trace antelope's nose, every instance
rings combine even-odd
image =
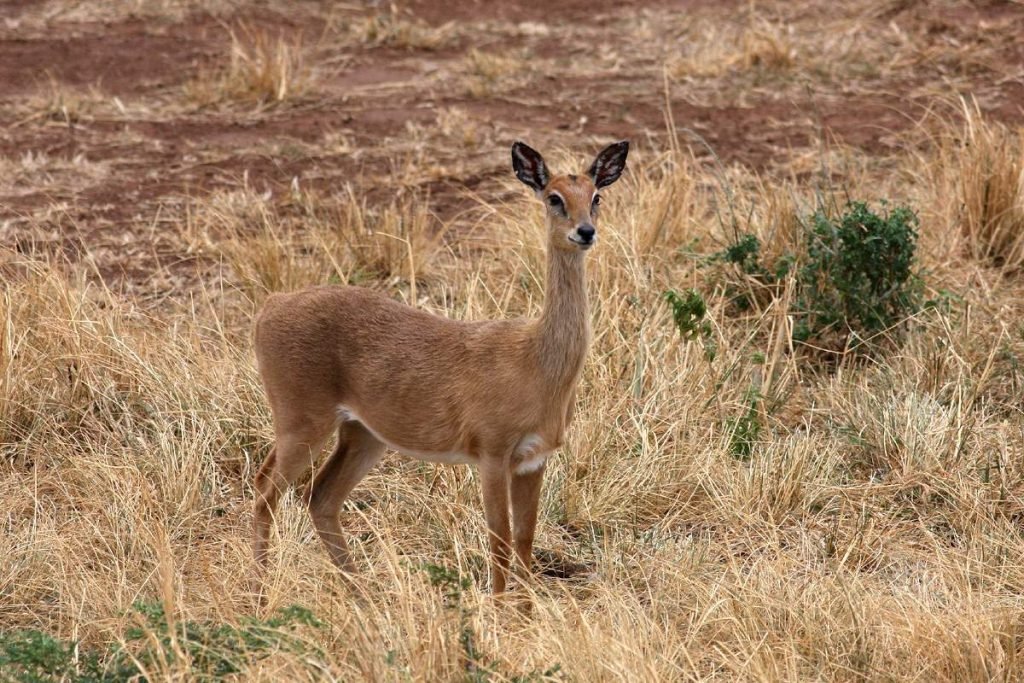
[[[584,225],[578,226],[576,230],[577,234],[584,244],[592,243],[596,230],[593,225],[585,224]]]

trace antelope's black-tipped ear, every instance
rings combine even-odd
[[[629,141],[621,141],[612,144],[603,149],[597,156],[588,171],[588,175],[599,189],[607,186],[617,181],[625,169],[629,146]]]
[[[550,179],[549,173],[542,157],[538,152],[522,142],[516,141],[511,149],[513,168],[517,178],[537,192],[541,192],[547,185]]]

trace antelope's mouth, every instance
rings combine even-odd
[[[596,236],[588,241],[584,241],[572,234],[567,235],[567,239],[580,247],[581,249],[586,250],[590,249],[595,244],[597,240]]]

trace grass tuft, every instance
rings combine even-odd
[[[312,70],[306,64],[303,46],[300,39],[287,40],[283,35],[274,38],[264,30],[243,24],[229,32],[231,42],[227,62],[211,68],[202,69],[194,79],[184,85],[186,98],[200,107],[232,102],[253,103],[262,106],[271,106],[300,97],[312,91],[314,82]]]
[[[1001,124],[985,120],[976,104],[963,101],[963,125],[959,138],[943,151],[954,175],[955,191],[954,197],[960,208],[959,223],[968,253],[975,259],[1010,272],[1019,272],[1024,262],[1024,137]]]
[[[380,11],[352,24],[350,31],[356,40],[360,43],[375,47],[387,47],[411,51],[416,50],[437,50],[451,45],[455,39],[455,25],[451,22],[435,27],[413,17],[405,16],[395,3],[389,3],[386,10]]]

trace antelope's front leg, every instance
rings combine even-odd
[[[541,465],[538,470],[522,473],[513,473],[511,477],[511,500],[513,535],[515,550],[524,569],[530,574],[532,567],[532,550],[538,514],[539,501],[545,465]]]
[[[505,591],[511,554],[511,533],[509,515],[509,474],[507,464],[504,458],[483,456],[480,461],[479,470],[481,479],[483,503],[488,532],[491,562],[491,584],[493,593],[498,594]]]

